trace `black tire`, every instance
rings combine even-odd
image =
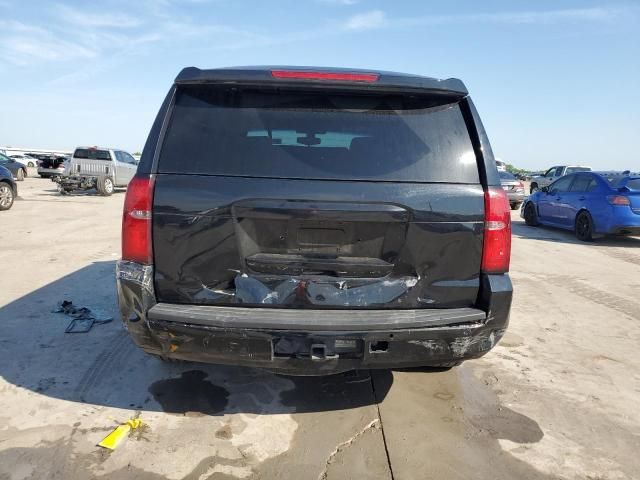
[[[518,210],[520,208],[521,204],[522,203],[511,203],[510,208],[511,206],[511,210]]]
[[[108,196],[112,195],[115,187],[113,180],[109,177],[103,177],[98,179],[96,187],[99,194],[103,196]]]
[[[175,364],[186,363],[186,361],[184,360],[168,357],[162,354],[148,352],[144,352],[146,353],[150,356],[164,363]]]
[[[574,228],[575,234],[577,239],[584,242],[589,242],[593,241],[594,229],[594,225],[593,220],[591,216],[588,211],[584,210],[577,215],[575,222]]]
[[[27,166],[30,167],[35,167],[35,164],[32,162],[28,162]]]
[[[394,370],[406,372],[442,372],[447,371],[462,364],[462,361],[455,361],[451,362],[446,362],[437,364],[415,367],[409,367],[394,369]]]
[[[539,224],[536,209],[532,202],[528,202],[525,207],[524,214],[525,224],[528,226],[538,226]]]
[[[532,183],[530,187],[530,194],[532,194],[536,192],[539,188],[537,183]]]
[[[16,197],[11,185],[8,182],[0,181],[0,211],[5,210],[9,210],[12,206]]]
[[[439,364],[430,366],[433,368],[442,369],[450,369],[458,366],[462,364],[462,361],[454,361],[452,362],[441,363]]]
[[[50,178],[50,175],[48,174],[41,173],[38,175],[42,178]]]
[[[19,181],[24,181],[24,179],[26,176],[26,170],[21,168],[20,168],[16,174],[16,180]]]

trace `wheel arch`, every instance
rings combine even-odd
[[[8,179],[4,178],[0,178],[0,184],[6,183],[11,189],[14,195],[14,197],[17,193],[17,185],[13,182]]]
[[[585,206],[581,207],[580,208],[576,213],[575,217],[574,218],[574,224],[580,214],[584,212],[585,212],[590,215],[592,222],[593,220],[593,216],[589,210]],[[595,225],[595,222],[594,223]]]

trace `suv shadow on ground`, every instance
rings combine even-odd
[[[257,369],[189,363],[166,363],[145,354],[135,346],[118,318],[115,294],[114,261],[99,261],[63,277],[0,308],[0,323],[3,329],[0,338],[0,376],[15,387],[29,390],[35,394],[74,402],[145,411],[162,411],[178,414],[205,414],[244,413],[267,414],[343,410],[376,403],[385,397],[393,381],[391,371],[377,373],[375,387],[368,371],[354,372],[324,377],[285,377]],[[65,328],[71,319],[61,313],[51,313],[62,299],[72,300],[75,305],[104,310],[115,317],[111,323],[96,325],[87,333],[65,334]],[[2,395],[11,395],[10,389]]]
[[[579,245],[591,245],[599,247],[611,247],[640,248],[640,237],[606,235],[598,238],[595,238],[593,242],[583,242],[577,239],[572,231],[541,225],[535,227],[527,226],[523,220],[516,220],[512,218],[512,233],[514,237],[559,243],[571,243]]]

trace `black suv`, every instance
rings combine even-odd
[[[126,326],[136,343],[146,352],[166,358],[264,367],[291,374],[326,374],[352,369],[421,366],[449,367],[484,354],[498,342],[507,327],[512,295],[509,267],[511,235],[510,209],[484,129],[464,84],[458,79],[441,80],[398,73],[291,67],[260,67],[202,70],[191,67],[179,73],[152,127],[136,174],[128,189],[124,207],[122,257],[117,269],[119,306]]]

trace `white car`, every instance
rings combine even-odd
[[[13,159],[17,162],[21,163],[27,167],[36,167],[38,163],[37,159],[26,154],[13,154],[8,156]]]

